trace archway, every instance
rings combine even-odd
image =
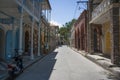
[[[75,48],[77,48],[77,31],[75,29]]]
[[[25,53],[28,54],[29,52],[30,43],[29,40],[29,32],[27,30],[25,33]]]
[[[34,37],[33,35],[34,39],[33,45],[34,47],[34,51],[33,49],[35,56],[38,52],[38,31],[34,29]]]
[[[85,35],[84,25],[83,23],[81,26],[81,50],[85,50],[85,36],[84,33]]]
[[[101,36],[102,34],[101,27],[96,27],[94,30],[94,51],[97,52],[102,52],[102,43]]]
[[[98,30],[94,29],[94,51],[97,52],[98,50],[98,49],[97,42],[98,44],[97,37],[97,31]]]

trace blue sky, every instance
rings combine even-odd
[[[52,8],[51,15],[51,22],[53,23],[61,26],[67,22],[71,21],[74,17],[75,18],[77,19],[81,12],[81,10],[84,10],[82,9],[79,10],[79,7],[77,5],[77,1],[80,1],[78,0],[49,0],[50,3]],[[84,8],[83,4],[82,6],[81,4],[81,8]],[[77,6],[77,10],[76,8]],[[79,5],[80,7],[80,4]]]

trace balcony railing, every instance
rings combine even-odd
[[[111,1],[112,0],[104,0],[93,10],[92,15],[92,19],[99,15],[100,14],[108,9],[110,5]]]
[[[46,14],[46,13],[40,12],[40,8],[39,10],[40,7],[39,2],[35,1],[33,6],[33,2],[30,0],[24,0],[23,4],[22,5],[22,0],[15,0],[19,3],[20,3],[21,6],[23,6],[31,13],[37,18],[39,19],[40,15],[40,13],[43,13],[41,15],[47,22],[48,20]]]
[[[30,11],[28,12],[31,12],[34,16],[38,17],[39,15],[39,9],[36,8],[36,2],[33,7],[33,3],[29,0],[24,0],[23,5],[22,4],[22,0],[17,0],[19,3],[27,9]],[[33,11],[34,9],[34,13]],[[39,5],[38,4],[38,6],[39,6]]]
[[[33,13],[33,5],[31,1],[26,0],[26,3],[25,1],[24,5],[29,11]],[[34,9],[34,11],[35,11],[35,10]]]

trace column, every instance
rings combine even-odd
[[[31,53],[30,51],[31,55],[30,53],[30,59],[33,60],[34,59],[33,48],[33,41],[34,29],[34,17],[32,15],[32,21],[31,34]],[[34,0],[33,0],[33,4],[32,2],[33,6],[32,5],[33,8],[33,13],[34,13]],[[34,14],[33,14],[33,15],[34,15]]]
[[[111,23],[112,37],[112,41],[111,39],[112,43],[112,50],[111,59],[112,63],[113,63],[120,66],[120,56],[119,43],[120,39],[119,41],[119,35],[120,37],[119,32],[120,34],[119,29],[119,25],[120,27],[119,22],[119,7],[113,7],[111,10],[111,14],[110,19],[111,17],[110,21],[111,19]]]
[[[32,16],[32,22],[31,35],[31,52],[30,56],[32,60],[34,59],[33,48],[33,41],[34,29],[34,18]]]
[[[41,14],[42,16],[41,11],[42,7],[41,9],[42,6],[40,1],[40,4],[39,7],[40,5],[39,10],[39,19],[38,30],[39,28],[38,33],[38,56],[40,56],[40,52],[41,46],[40,48],[41,43],[40,45],[41,40],[40,42],[41,38],[41,35],[40,37],[41,33]]]
[[[22,55],[23,52],[22,47],[23,34],[23,6],[21,6],[20,13],[21,14],[20,17],[20,24],[19,37],[19,51],[18,49],[19,55]],[[22,5],[23,3],[23,1],[25,0],[22,0]]]
[[[38,56],[40,56],[40,34],[41,28],[41,24],[40,23],[42,22],[39,22],[39,24],[38,29],[39,27],[38,34]]]
[[[91,54],[94,53],[94,33],[93,24],[90,24],[90,29],[89,27],[90,31],[90,36],[89,34],[90,38],[89,36],[90,40],[90,52]]]
[[[15,55],[15,30],[14,23],[15,25],[14,20],[15,19],[12,19],[13,23],[12,24],[12,52],[13,54],[11,55]]]
[[[88,40],[89,38],[88,43],[88,51],[89,53],[93,53],[94,52],[93,49],[94,45],[93,47],[93,37],[94,39],[93,35],[93,31],[92,26],[93,28],[92,24],[89,23],[92,19],[92,15],[93,5],[93,0],[88,0],[88,8],[87,6],[88,10],[88,30],[87,29],[88,33]]]

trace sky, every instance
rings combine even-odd
[[[77,1],[80,1],[78,0],[49,0],[52,10],[51,11],[51,23],[55,24],[61,27],[63,26],[61,25],[63,25],[67,22],[71,21],[73,18],[77,19],[82,11],[83,11],[84,8],[85,10],[85,5],[84,7],[85,4],[80,5],[82,4],[77,5]]]

